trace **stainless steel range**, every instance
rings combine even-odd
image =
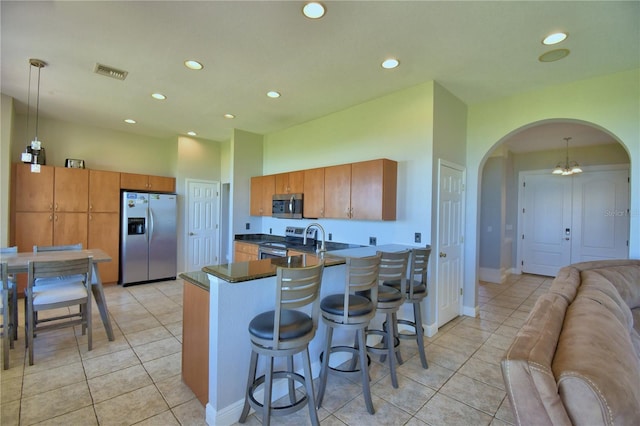
[[[304,244],[304,238],[305,228],[301,228],[289,226],[285,231],[285,237],[284,241],[280,241],[266,242],[259,244],[259,259],[286,257],[288,249],[307,250],[313,251],[316,243],[317,230],[313,229],[309,229],[307,232],[307,245]]]

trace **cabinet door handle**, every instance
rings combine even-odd
[[[58,211],[58,203],[55,203],[55,211]]]
[[[52,211],[53,209],[53,204],[50,203],[49,206],[49,210]]]
[[[56,221],[58,221],[58,215],[54,215],[55,222]]]
[[[49,217],[49,221],[52,221],[53,220],[53,216],[51,214]]]

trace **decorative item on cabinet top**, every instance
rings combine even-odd
[[[65,162],[65,167],[70,168],[80,168],[84,169],[85,165],[84,160],[78,159],[66,159]]]

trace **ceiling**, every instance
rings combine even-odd
[[[81,1],[1,1],[1,91],[14,98],[18,113],[26,112],[29,78],[29,58],[38,58],[49,64],[41,70],[40,116],[161,138],[171,138],[193,129],[202,138],[221,141],[230,139],[233,127],[265,135],[433,79],[469,105],[568,82],[640,67],[640,1],[459,2],[409,1],[324,1],[328,9],[324,18],[312,21],[301,14],[302,1]],[[546,129],[544,137],[556,148],[575,130],[573,122]],[[124,82],[93,73],[96,62],[129,72]],[[555,48],[569,48],[571,55],[557,62],[539,63],[538,56]],[[513,137],[513,147],[541,147],[531,142],[540,138],[535,129]],[[542,37],[556,30],[568,31],[569,38],[556,47],[543,46]],[[388,57],[399,58],[400,67],[385,71],[379,64]],[[189,58],[205,64],[202,71],[188,70],[182,63]],[[597,130],[584,140],[608,139]],[[270,90],[282,92],[280,99],[270,99],[265,94]],[[163,102],[150,98],[154,91],[168,96]],[[124,118],[136,119],[137,124],[125,124]],[[224,113],[234,113],[235,119],[223,118]]]

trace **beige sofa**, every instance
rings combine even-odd
[[[540,297],[502,360],[502,372],[516,421],[520,425],[640,425],[640,260],[610,260],[579,263],[561,269],[548,292]]]

